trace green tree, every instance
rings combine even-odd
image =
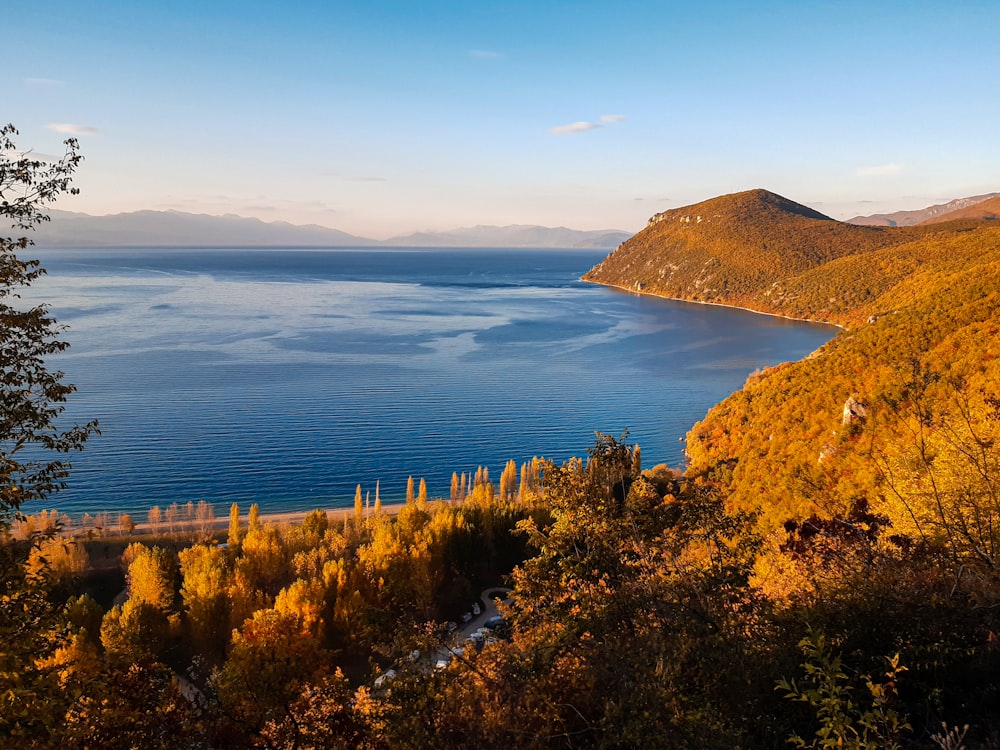
[[[321,544],[323,538],[329,528],[329,518],[325,510],[321,509],[315,509],[306,514],[301,525],[301,530],[305,543],[310,547],[315,547]]]
[[[863,682],[869,695],[868,700],[855,698],[840,655],[835,653],[822,633],[811,633],[799,643],[806,660],[803,665],[806,675],[801,685],[794,681],[780,680],[776,689],[784,691],[788,699],[807,703],[814,709],[819,726],[812,741],[808,741],[797,735],[792,735],[788,741],[799,748],[847,748],[853,750],[894,750],[901,747],[897,739],[911,727],[889,704],[896,693],[896,681],[906,668],[900,665],[898,654],[886,660],[885,682],[877,682],[867,675],[859,675],[858,681]]]

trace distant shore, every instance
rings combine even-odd
[[[261,523],[277,525],[287,524],[292,525],[301,523],[307,515],[317,509],[307,511],[261,512],[259,518]],[[345,518],[352,518],[354,514],[354,508],[339,508],[318,509],[325,511],[331,524],[343,522]],[[381,513],[391,516],[397,516],[406,503],[387,503],[381,505]],[[230,518],[227,516],[215,518],[215,528],[219,530],[228,529]],[[240,513],[240,522],[245,526],[248,522],[248,515]],[[370,507],[368,514],[362,513],[362,518],[374,516],[374,510]]]
[[[92,525],[88,528],[82,526],[80,520],[72,521],[68,528],[64,528],[63,534],[74,537],[125,538],[151,536],[155,537],[173,534],[188,534],[208,528],[214,536],[228,530],[231,517],[227,514],[213,516],[209,521],[185,516],[170,523],[164,518],[155,528],[148,520],[138,521],[134,519],[131,531],[122,530],[119,516],[128,514],[116,514],[105,527]],[[316,510],[324,510],[331,525],[343,524],[345,519],[354,517],[354,507],[341,507],[293,511],[259,512],[260,525],[294,525],[302,523],[306,516]],[[386,503],[381,506],[381,514],[395,517],[405,507],[405,503]],[[240,514],[240,526],[246,530],[250,517],[245,511]],[[367,511],[363,511],[362,518],[374,517],[374,509],[370,506]],[[47,509],[43,512],[54,512],[64,519],[65,515]],[[429,505],[440,500],[428,500]]]

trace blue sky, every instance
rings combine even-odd
[[[20,128],[19,146],[57,154],[65,134],[78,134],[86,160],[76,180],[82,195],[60,201],[59,208],[97,214],[146,209],[168,209],[320,224],[371,237],[480,224],[521,224],[638,230],[654,212],[731,192],[763,186],[836,217],[918,207],[1000,188],[1000,43],[1000,1],[946,2],[772,2],[434,2],[243,2],[6,0],[4,11],[5,63],[0,82],[1,119]]]

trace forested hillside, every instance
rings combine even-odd
[[[897,245],[923,236],[925,229],[892,229],[884,227],[862,227],[839,222],[766,190],[754,190],[708,200],[688,207],[674,209],[652,216],[646,228],[624,243],[584,276],[585,280],[662,296],[764,308],[772,312],[783,312],[782,300],[769,300],[774,285],[834,260]]]
[[[298,523],[270,524],[255,505],[246,516],[233,506],[227,533],[196,522],[178,526],[176,509],[151,508],[144,529],[130,521],[73,534],[56,513],[20,514],[23,498],[45,499],[60,488],[69,468],[58,457],[83,445],[96,423],[58,432],[53,425],[72,389],[47,370],[33,345],[63,346],[43,306],[26,312],[0,304],[5,345],[5,412],[0,513],[0,748],[412,748],[661,748],[690,750],[748,748],[1000,748],[1000,392],[1000,226],[970,221],[905,229],[850,227],[760,190],[663,214],[594,270],[588,278],[634,289],[840,322],[846,329],[813,356],[751,375],[744,388],[714,408],[689,434],[687,471],[644,465],[640,447],[601,433],[582,455],[559,465],[540,459],[505,466],[494,484],[486,467],[454,478],[449,498],[428,498],[425,483],[408,482],[407,501],[395,516],[363,502],[359,485],[353,510],[336,517],[317,509]],[[31,243],[3,239],[4,300],[38,275],[16,255]],[[50,193],[65,190],[76,162],[73,142],[51,181]],[[49,464],[21,460],[20,447],[27,442],[57,455]],[[14,176],[32,175],[44,165],[23,159]],[[31,204],[23,228],[43,220]],[[49,383],[40,399],[27,382]]]
[[[860,496],[873,501],[887,494],[885,469],[873,457],[902,428],[915,382],[922,382],[922,406],[942,421],[961,399],[969,430],[984,436],[992,424],[983,405],[996,394],[1000,229],[987,221],[958,221],[913,228],[864,228],[838,223],[765,191],[750,191],[655,215],[646,230],[616,250],[585,277],[589,280],[680,298],[746,306],[761,311],[839,323],[847,329],[810,358],[752,375],[745,387],[710,412],[688,435],[689,477],[710,476],[721,485],[729,507],[762,510],[768,528],[817,512],[829,515],[846,512]],[[677,268],[690,268],[692,256],[704,267],[753,269],[757,283],[739,269],[734,280],[716,278],[715,283],[678,284]],[[849,398],[859,405],[855,416],[843,416]]]
[[[929,218],[921,223],[925,225],[966,219],[992,221],[1000,220],[1000,196],[994,196],[973,205],[959,208],[941,215]]]
[[[994,696],[997,672],[990,654],[997,626],[989,612],[1000,603],[1000,449],[1000,230],[982,209],[979,221],[970,218],[910,228],[878,228],[878,234],[857,233],[836,222],[787,212],[787,205],[755,190],[655,216],[647,229],[621,247],[587,275],[586,279],[666,296],[746,306],[761,311],[840,323],[846,330],[807,359],[753,374],[742,389],[714,408],[688,433],[687,483],[718,494],[729,513],[752,513],[763,544],[751,577],[754,589],[790,613],[821,610],[831,617],[823,629],[870,655],[873,644],[910,655],[911,665],[975,668],[965,677],[981,696]],[[711,226],[703,232],[708,205],[738,206],[716,222],[728,228],[725,243]],[[691,275],[692,268],[733,272],[733,279]],[[744,208],[751,199],[761,207],[749,215]],[[934,684],[911,674],[926,692]],[[995,721],[990,710],[977,721]],[[829,242],[818,249],[818,235]]]
[[[855,258],[830,264],[830,278],[821,278],[818,270],[798,279],[799,283],[853,289],[860,306],[855,310],[846,307],[840,319],[855,324],[805,361],[786,364],[752,376],[743,389],[712,410],[688,435],[689,472],[721,478],[732,506],[761,508],[773,525],[814,513],[843,514],[858,497],[888,501],[886,467],[878,460],[893,442],[897,451],[916,447],[894,444],[916,428],[904,422],[912,409],[926,410],[924,427],[934,427],[933,433],[910,435],[910,439],[927,438],[943,429],[946,418],[975,420],[966,428],[984,439],[995,427],[984,411],[986,400],[997,394],[1000,318],[1000,230],[983,228],[942,240],[938,246],[916,243],[874,253],[866,264]],[[852,397],[862,408],[845,420],[844,407]],[[958,438],[949,425],[949,441]]]

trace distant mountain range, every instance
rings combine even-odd
[[[273,247],[363,247],[377,246],[566,248],[611,249],[630,237],[631,233],[618,230],[579,231],[563,227],[554,228],[525,225],[471,227],[442,232],[404,235],[381,241],[353,235],[334,229],[317,225],[295,225],[285,222],[270,222],[232,215],[217,216],[171,211],[141,211],[100,216],[52,209],[50,222],[43,224],[32,236],[37,245],[63,247],[169,246],[184,247],[196,246]]]
[[[988,193],[988,194],[956,199],[944,204],[934,205],[923,209],[865,216],[857,216],[848,220],[847,223],[866,226],[882,226],[899,227],[914,226],[919,224],[944,221],[961,218],[982,218],[974,215],[965,216],[951,215],[997,197],[1000,193]]]
[[[630,237],[631,233],[618,230],[579,231],[563,227],[552,228],[532,225],[486,226],[481,225],[436,233],[417,233],[393,238],[381,244],[392,245],[430,247],[445,247],[449,246],[472,247],[566,248],[608,249],[613,248]]]
[[[925,224],[931,224],[957,220],[992,221],[1000,221],[1000,194],[994,194],[995,197],[989,197],[981,201],[977,201],[973,204],[964,206],[945,214],[926,219],[920,223]]]

